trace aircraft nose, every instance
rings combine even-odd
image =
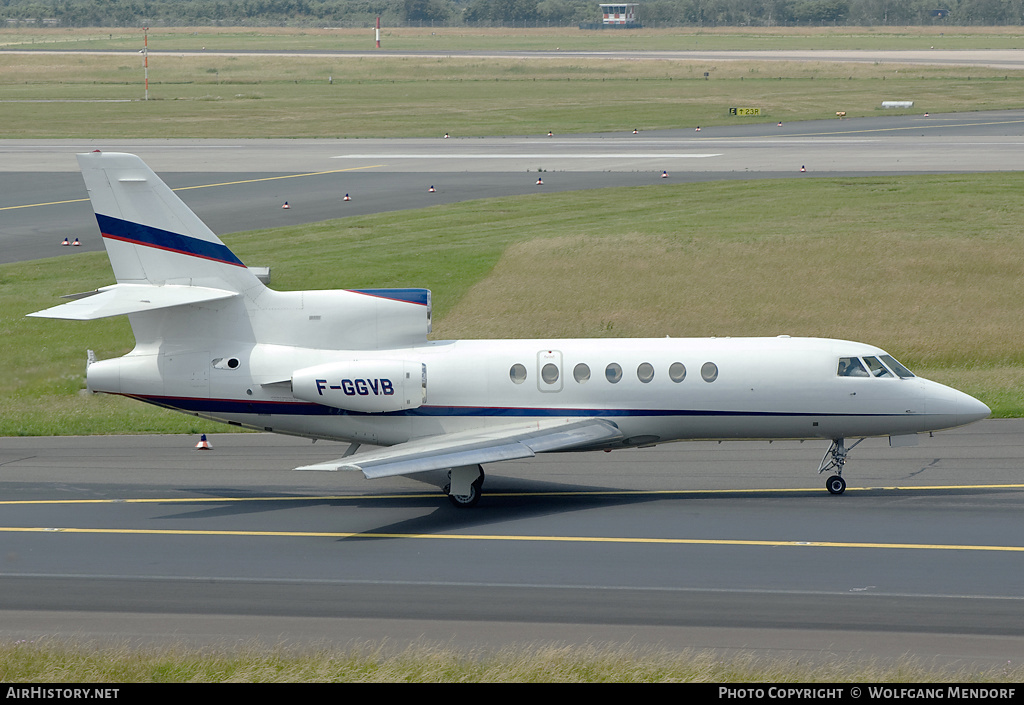
[[[956,412],[958,425],[964,425],[984,419],[991,415],[991,410],[987,405],[973,397],[962,392],[958,392],[958,396],[956,402]]]
[[[990,408],[982,402],[967,394],[953,388],[932,381],[922,380],[924,384],[927,411],[930,422],[934,426],[929,430],[936,430],[961,426],[987,418],[991,413]]]

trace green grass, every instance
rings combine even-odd
[[[906,659],[893,663],[846,659],[824,663],[767,658],[748,655],[725,659],[711,652],[610,645],[569,646],[558,644],[512,646],[490,651],[460,649],[444,644],[419,643],[400,649],[372,643],[346,647],[301,648],[250,646],[196,650],[182,646],[136,648],[127,646],[95,647],[43,640],[39,642],[0,645],[0,680],[8,684],[27,683],[84,683],[115,684],[154,683],[284,683],[307,682],[342,683],[451,683],[455,682],[526,683],[653,683],[680,682],[703,683],[921,683],[988,684],[1021,682],[1022,668],[941,668]]]
[[[618,191],[617,208],[609,212],[604,191],[510,197],[231,235],[223,238],[245,262],[271,266],[276,289],[426,286],[435,294],[435,338],[815,335],[879,344],[921,375],[961,388],[988,403],[998,416],[1024,416],[1024,319],[1018,294],[1024,271],[1024,238],[1018,218],[1024,173],[669,184]],[[0,294],[6,304],[0,318],[0,366],[8,374],[0,399],[0,435],[148,432],[197,432],[203,424],[195,419],[119,399],[81,395],[86,347],[95,348],[100,359],[126,353],[134,343],[124,318],[84,323],[24,318],[24,314],[59,303],[54,294],[89,290],[113,282],[103,253],[77,253],[72,256],[0,266]]]
[[[1021,108],[1024,73],[978,67],[952,67],[746,61],[615,61],[596,59],[488,59],[476,57],[305,57],[158,55],[149,57],[149,101],[144,101],[142,58],[137,54],[110,56],[87,54],[22,55],[0,52],[0,88],[3,100],[5,138],[194,138],[333,137],[466,136],[648,130],[748,122],[832,118],[839,109],[851,117],[880,114],[883,99],[914,100],[914,113]],[[727,113],[732,106],[761,107],[761,118],[733,117]]]

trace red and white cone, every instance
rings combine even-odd
[[[667,170],[662,172],[661,178],[668,178]]]
[[[70,242],[68,238],[67,237],[63,239],[62,246],[70,246]]]
[[[73,246],[77,247],[80,246],[80,242],[78,238],[76,237],[72,243],[72,247]]]
[[[212,449],[212,446],[207,439],[206,435],[202,433],[200,441],[196,444],[195,448],[201,450],[208,450]]]
[[[430,193],[435,193],[435,189],[434,186],[431,185],[428,191]]]
[[[802,165],[800,169],[801,174],[802,173],[806,172],[806,170],[805,166]]]
[[[282,205],[282,209],[290,209],[290,206],[288,202],[287,201]]]
[[[351,200],[351,199],[348,193],[347,192],[342,200],[347,202]]]
[[[541,177],[538,177],[537,181],[536,182],[537,185],[543,185],[543,181]]]

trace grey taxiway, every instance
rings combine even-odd
[[[922,440],[917,448],[889,449],[881,439],[863,443],[850,457],[847,495],[830,497],[814,473],[825,443],[682,444],[606,454],[559,455],[491,466],[484,500],[475,511],[454,510],[435,489],[406,478],[372,484],[352,475],[295,473],[289,468],[338,455],[337,447],[266,435],[214,434],[214,451],[196,451],[193,439],[177,437],[13,438],[0,440],[0,499],[5,550],[0,558],[0,637],[54,636],[209,643],[260,638],[266,641],[432,640],[475,647],[544,641],[634,643],[840,659],[914,655],[944,663],[1018,664],[1024,657],[1024,549],[1021,421],[989,421]],[[72,153],[97,148],[139,152],[218,233],[504,194],[727,178],[806,178],[827,175],[1013,170],[1024,142],[1024,111],[980,114],[886,117],[657,133],[478,139],[271,141],[6,142],[0,145],[0,241],[6,261],[73,254],[101,247]],[[65,235],[82,239],[78,251],[58,245]]]

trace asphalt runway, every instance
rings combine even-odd
[[[4,549],[0,574],[0,638],[76,637],[115,641],[345,643],[386,639],[396,647],[419,640],[480,649],[545,642],[649,645],[823,660],[916,657],[934,664],[1016,665],[1024,655],[1023,487],[1019,473],[1024,421],[988,421],[925,439],[915,448],[890,449],[883,439],[867,440],[850,455],[847,494],[832,497],[815,471],[825,443],[686,443],[610,453],[556,455],[489,466],[484,498],[475,510],[455,510],[437,490],[404,477],[372,484],[356,474],[297,473],[288,468],[337,456],[339,446],[265,434],[212,434],[213,451],[196,451],[192,437],[5,438],[0,445],[0,500]]]
[[[815,472],[825,444],[683,444],[607,454],[558,455],[489,466],[484,499],[475,511],[455,511],[435,489],[404,478],[372,483],[353,475],[296,473],[290,468],[339,456],[337,447],[271,435],[213,435],[215,451],[195,452],[192,437],[0,438],[0,501],[3,505],[0,637],[212,643],[387,640],[397,647],[420,639],[480,648],[543,642],[632,644],[791,656],[802,660],[916,656],[932,663],[1003,665],[1024,660],[1024,538],[1021,526],[1021,421],[988,421],[895,450],[874,439],[855,448],[845,474],[851,486],[843,497],[829,496]],[[680,130],[672,133],[417,140],[147,141],[92,145],[74,141],[0,142],[0,259],[9,262],[99,249],[99,237],[72,154],[95,148],[138,152],[219,233],[500,195],[702,180],[1016,170],[1024,137],[1024,111],[1011,111]],[[63,236],[81,237],[82,248],[60,248]]]
[[[102,245],[73,154],[98,149],[138,153],[219,234],[506,195],[727,179],[798,178],[1018,170],[1024,141],[1024,110],[980,113],[892,116],[782,124],[755,124],[650,133],[518,137],[381,140],[139,140],[116,143],[14,140],[0,141],[0,263],[100,250]],[[80,238],[80,248],[61,248],[63,238]]]

